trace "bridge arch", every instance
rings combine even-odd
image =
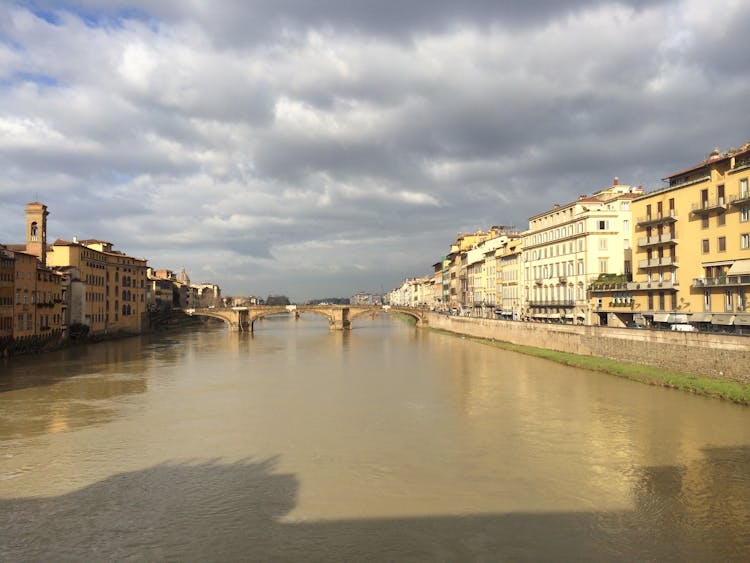
[[[409,316],[417,321],[417,326],[422,326],[428,324],[427,321],[426,311],[419,309],[415,309],[407,307],[395,307],[391,306],[388,310],[392,312],[395,312]]]
[[[384,312],[382,308],[375,306],[369,307],[354,307],[350,308],[349,315],[349,320],[350,324],[354,319],[366,315],[372,315],[373,317],[376,315]]]
[[[184,312],[190,316],[200,316],[219,319],[225,322],[228,326],[230,331],[244,331],[248,329],[248,317],[247,308],[218,309],[210,308],[203,308],[201,309],[185,309]]]
[[[288,313],[292,314],[299,313],[311,313],[325,317],[329,321],[329,326],[333,328],[335,324],[335,319],[329,312],[315,308],[300,307],[290,310],[285,307],[279,307],[272,309],[258,309],[257,311],[251,312],[249,321],[250,325],[249,329],[252,333],[254,329],[254,322],[258,319],[277,314],[284,313]]]

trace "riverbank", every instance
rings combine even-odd
[[[549,360],[569,366],[617,376],[647,384],[680,390],[703,396],[717,398],[744,405],[750,405],[750,385],[731,381],[723,381],[696,374],[662,369],[656,367],[591,356],[587,356],[571,353],[471,336],[441,328],[423,327],[429,330],[454,336],[459,336],[468,340],[503,349]]]
[[[84,346],[142,335],[154,332],[177,330],[187,327],[213,323],[220,323],[224,321],[202,317],[194,317],[186,314],[181,310],[175,309],[169,311],[150,315],[146,327],[142,332],[126,331],[114,331],[92,334],[88,334],[88,326],[77,325],[85,330],[68,331],[72,334],[64,339],[60,333],[43,336],[31,336],[15,340],[10,338],[0,339],[0,357],[5,359],[18,356],[36,355],[72,347]]]

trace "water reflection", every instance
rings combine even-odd
[[[0,375],[0,440],[60,432],[110,421],[115,413],[111,401],[119,397],[145,393],[148,388],[149,357],[144,355],[144,343],[142,339],[136,338],[69,349],[42,356],[15,358],[6,362]]]

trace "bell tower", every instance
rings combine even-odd
[[[33,202],[26,205],[26,252],[36,256],[41,262],[43,266],[46,266],[47,234],[47,219],[48,213],[46,205],[39,202]]]

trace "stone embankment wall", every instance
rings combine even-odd
[[[750,383],[750,337],[705,333],[534,323],[458,317],[428,313],[428,326],[470,336],[582,355],[588,355],[637,364],[648,365],[680,372],[698,374],[716,379]]]

